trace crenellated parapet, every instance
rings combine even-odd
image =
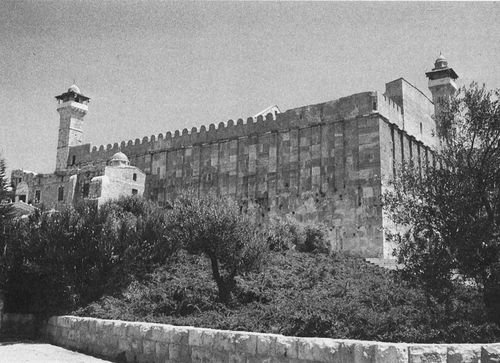
[[[240,118],[235,121],[231,119],[226,122],[221,122],[216,126],[213,122],[208,126],[194,127],[190,129],[176,130],[173,134],[169,131],[164,134],[146,136],[141,139],[130,140],[119,143],[98,146],[94,146],[90,152],[90,160],[95,161],[106,160],[117,151],[121,151],[132,158],[138,155],[145,155],[171,149],[178,149],[203,144],[208,144],[216,142],[272,132],[278,132],[308,127],[325,123],[331,123],[354,118],[363,115],[367,115],[373,112],[373,101],[377,96],[377,92],[364,92],[328,102],[291,109],[279,114],[269,113],[264,117],[260,114],[257,118],[249,117],[245,120]]]

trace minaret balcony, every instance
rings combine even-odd
[[[441,86],[449,86],[453,87],[454,90],[457,90],[458,88],[454,80],[450,77],[443,77],[445,78],[433,79],[429,79],[428,83],[428,87],[431,88]]]
[[[78,111],[85,112],[85,113],[88,112],[88,105],[77,102],[70,100],[72,101],[68,101],[61,103],[57,106],[57,110],[63,109],[66,108],[72,108]]]

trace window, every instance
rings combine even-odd
[[[132,195],[137,195],[138,194],[138,190],[136,189],[132,189]]]
[[[137,174],[135,173],[133,173],[133,181],[137,181]]]
[[[38,203],[39,203],[41,198],[41,191],[39,190],[35,190],[35,201],[33,202]]]
[[[24,202],[25,204],[26,200],[26,195],[19,195],[19,200],[20,202]]]
[[[420,123],[420,134],[422,134],[423,128],[422,123]]]
[[[89,195],[90,185],[89,183],[85,183],[83,186],[83,190],[82,194],[83,198],[87,198]]]
[[[58,189],[58,201],[63,201],[64,197],[64,188],[65,187],[61,186]]]
[[[72,164],[70,165],[75,165],[76,161],[76,156],[74,155],[72,155]]]

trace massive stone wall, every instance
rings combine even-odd
[[[93,148],[89,154],[87,145],[71,148],[67,166],[72,167],[73,154],[77,162],[73,167],[104,162],[118,150],[127,154],[131,163],[147,173],[146,196],[161,203],[167,203],[185,188],[193,189],[202,194],[210,192],[234,197],[244,205],[257,207],[261,215],[266,218],[275,214],[292,216],[300,221],[321,221],[328,225],[333,247],[369,257],[381,257],[383,243],[381,230],[379,130],[381,119],[376,109],[378,95],[374,92],[366,92],[324,103],[293,109],[277,115],[268,114],[266,118],[231,121],[197,129],[178,131],[136,141]]]
[[[190,189],[201,194],[212,193],[234,197],[245,206],[255,206],[264,219],[274,215],[289,216],[301,221],[321,221],[328,226],[333,248],[343,250],[366,257],[391,257],[391,246],[384,245],[383,229],[384,223],[380,199],[384,178],[389,179],[403,160],[414,160],[419,166],[427,156],[428,148],[424,143],[434,144],[433,121],[429,114],[432,103],[419,91],[402,79],[388,83],[385,95],[374,92],[361,93],[319,104],[292,109],[280,114],[227,122],[196,129],[178,131],[122,143],[92,148],[87,144],[71,148],[68,159],[68,168],[79,168],[89,165],[103,165],[115,152],[122,151],[128,156],[132,164],[147,173],[145,196],[165,205],[184,189]]]

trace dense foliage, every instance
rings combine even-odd
[[[136,197],[123,198],[109,203],[97,210],[90,205],[82,205],[59,212],[39,213],[10,221],[0,245],[0,288],[7,293],[6,310],[11,312],[36,313],[43,316],[73,312],[80,315],[129,320],[138,320],[229,329],[280,333],[289,335],[419,342],[472,342],[497,340],[500,335],[498,327],[488,321],[483,302],[477,297],[481,290],[472,285],[453,289],[446,301],[433,300],[431,305],[423,289],[403,280],[399,274],[380,269],[359,259],[333,254],[329,251],[325,228],[321,225],[299,224],[291,220],[274,219],[266,226],[258,227],[254,219],[241,215],[234,201],[211,197],[195,198],[183,196],[164,209]]]
[[[451,309],[442,304],[434,304],[430,309],[422,290],[403,281],[398,275],[371,265],[360,259],[334,255],[288,252],[269,252],[267,267],[258,272],[244,274],[238,278],[238,284],[231,306],[217,302],[217,286],[205,272],[211,263],[207,257],[181,254],[156,270],[143,283],[134,282],[120,294],[106,297],[77,311],[77,315],[114,319],[156,322],[224,329],[279,333],[286,335],[415,342],[480,342],[498,340],[500,332],[496,326],[487,322],[482,305],[474,288],[466,287],[455,293]]]
[[[0,247],[0,288],[7,292],[6,310],[13,311],[51,314],[79,306],[99,298],[105,291],[109,292],[126,285],[134,278],[138,278],[152,269],[155,263],[159,263],[170,248],[169,242],[165,235],[165,216],[150,204],[138,198],[126,198],[104,206],[98,212],[90,205],[81,205],[77,209],[69,208],[60,212],[42,213],[38,212],[26,218],[13,219],[6,229]]]
[[[5,224],[13,217],[12,207],[7,202],[9,201],[10,197],[9,185],[6,173],[7,166],[5,160],[0,157],[0,238],[2,238],[1,235],[3,233]]]
[[[424,287],[430,304],[434,298],[451,305],[455,290],[466,283],[477,287],[486,307],[490,320],[500,324],[500,110],[499,91],[489,91],[474,85],[461,91],[457,97],[442,105],[443,110],[437,119],[439,135],[443,149],[435,153],[436,165],[428,165],[422,174],[410,164],[404,166],[399,176],[385,196],[386,211],[399,227],[390,237],[399,245],[398,258],[405,266],[405,275]]]
[[[169,211],[137,197],[122,198],[117,201],[107,203],[97,210],[93,204],[84,204],[58,212],[36,213],[27,217],[10,220],[0,240],[0,288],[7,292],[6,310],[51,314],[74,308],[90,302],[107,293],[112,293],[126,286],[132,281],[139,281],[182,249],[192,253],[200,253],[210,257],[212,276],[219,288],[219,301],[229,304],[236,284],[236,277],[243,272],[260,268],[266,249],[263,239],[259,237],[251,221],[240,215],[235,201],[207,197],[201,198],[180,197]]]

